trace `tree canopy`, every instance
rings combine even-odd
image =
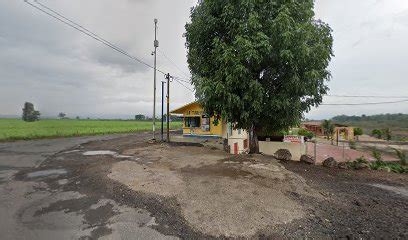
[[[207,113],[215,114],[229,122],[236,123],[236,127],[259,132],[276,132],[299,124],[305,112],[310,111],[312,106],[318,106],[322,101],[323,96],[328,90],[326,83],[330,78],[330,73],[327,68],[333,54],[332,49],[333,40],[330,27],[324,22],[315,19],[313,10],[314,4],[313,0],[204,0],[191,10],[191,22],[186,24],[186,45],[188,49],[188,63],[193,76],[192,81],[196,89],[196,97]]]
[[[27,122],[30,122],[39,121],[40,116],[40,112],[35,110],[33,104],[29,102],[25,102],[23,110],[22,119]]]

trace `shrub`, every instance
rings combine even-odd
[[[356,142],[354,141],[349,141],[349,145],[350,149],[356,150]]]
[[[362,128],[354,128],[354,136],[358,137],[357,138],[357,140],[359,136],[363,135],[363,133],[364,133]]]
[[[300,130],[299,128],[298,134],[301,136],[303,136],[307,138],[308,139],[312,139],[314,137],[314,133],[305,129],[301,128]]]
[[[380,151],[378,149],[374,148],[372,150],[372,155],[376,160],[377,161],[382,162],[382,155]]]
[[[377,161],[370,163],[362,156],[362,157],[356,159],[355,161],[346,163],[348,168],[358,170],[362,169],[369,168],[372,170],[380,170],[389,172],[402,173],[408,173],[408,167],[402,165],[402,163],[399,163],[385,162],[381,160],[381,155],[380,153],[378,160],[376,157]],[[373,153],[375,152],[373,149]],[[379,153],[377,149],[376,151]]]
[[[389,172],[402,173],[408,173],[408,167],[403,166],[399,163],[389,163],[381,161],[377,161],[370,164],[370,168],[373,170],[381,170]]]
[[[374,131],[373,129],[371,135],[377,138],[381,139],[383,135],[383,132],[382,131],[378,129],[374,129]]]
[[[348,169],[349,168],[357,170],[368,168],[370,167],[370,165],[368,161],[363,157],[365,156],[361,156],[361,157],[356,159],[355,161],[351,162],[347,162]]]
[[[407,158],[406,153],[405,151],[394,148],[393,148],[396,153],[396,154],[400,161],[401,165],[406,166],[407,164]]]

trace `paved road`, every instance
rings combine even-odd
[[[169,237],[160,234],[149,226],[154,225],[154,220],[146,210],[130,208],[119,204],[110,198],[96,197],[73,190],[52,186],[52,178],[58,179],[57,184],[62,186],[74,181],[74,185],[79,183],[82,179],[72,177],[67,169],[41,169],[41,164],[48,161],[55,163],[59,158],[55,154],[75,148],[80,149],[80,145],[92,141],[114,139],[128,135],[112,135],[110,136],[102,136],[14,142],[0,144],[0,239],[96,239],[100,237],[107,239],[164,239]],[[141,138],[147,135],[140,134]]]

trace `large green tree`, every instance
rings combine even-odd
[[[35,110],[33,104],[29,102],[25,102],[24,106],[23,111],[22,119],[27,122],[30,122],[39,121],[40,116],[40,112]]]
[[[257,152],[257,134],[277,132],[299,124],[305,112],[309,111],[312,106],[318,106],[322,101],[322,97],[328,90],[326,83],[331,76],[327,68],[333,54],[331,28],[326,24],[314,17],[314,0],[203,0],[191,11],[191,22],[186,24],[186,45],[188,49],[188,63],[193,76],[192,81],[196,89],[196,97],[207,113],[214,114],[232,123],[236,123],[235,127],[249,130],[250,134],[251,152]]]

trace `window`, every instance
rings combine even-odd
[[[238,129],[238,135],[241,135],[241,129]]]
[[[201,127],[203,131],[208,131],[206,132],[210,131],[210,118],[205,116],[203,116],[202,119]]]
[[[186,117],[185,120],[185,127],[193,128],[197,128],[200,127],[200,117]]]

